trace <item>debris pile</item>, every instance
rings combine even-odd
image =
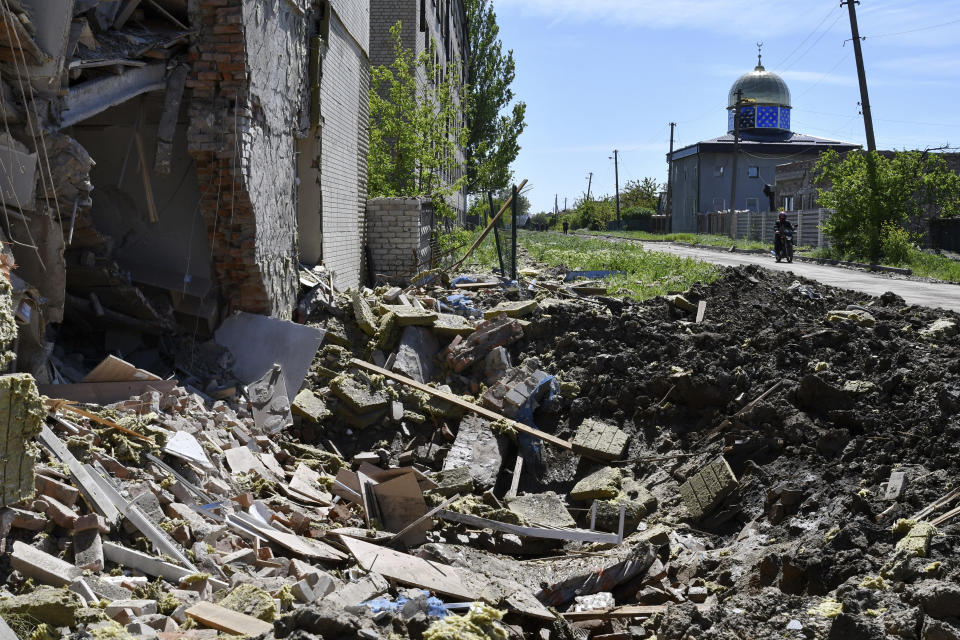
[[[36,425],[19,427],[38,451],[28,492],[3,495],[0,615],[19,637],[214,637],[219,633],[269,638],[636,637],[952,637],[960,634],[956,550],[960,363],[954,316],[907,306],[893,294],[874,299],[805,282],[801,293],[788,276],[745,267],[727,270],[711,285],[642,303],[578,291],[558,273],[540,272],[530,287],[479,276],[450,285],[439,272],[413,278],[416,285],[339,293],[321,283],[306,294],[299,306],[304,326],[260,325],[268,320],[237,319],[217,336],[234,357],[212,348],[221,399],[173,384],[109,405],[34,400]]]

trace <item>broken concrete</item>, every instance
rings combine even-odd
[[[445,459],[443,467],[444,473],[460,467],[468,468],[476,488],[483,490],[491,488],[495,485],[503,463],[503,458],[507,448],[506,439],[494,432],[489,421],[474,415],[468,415],[462,420],[455,440]]]
[[[620,459],[627,444],[628,438],[627,434],[613,425],[587,418],[581,424],[578,428],[572,442],[574,450],[588,457],[603,460],[615,460]]]

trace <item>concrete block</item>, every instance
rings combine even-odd
[[[85,570],[96,571],[101,571],[104,567],[104,559],[101,536],[98,530],[94,529],[89,529],[81,532],[77,532],[74,537],[74,563],[77,568]]]
[[[615,460],[620,459],[626,446],[628,438],[627,434],[613,425],[587,418],[578,428],[572,442],[573,450],[588,457],[603,460]]]
[[[11,565],[27,578],[32,578],[37,582],[57,587],[68,586],[77,578],[81,576],[82,570],[71,564],[19,541],[14,541],[13,552],[10,557]]]
[[[157,613],[157,601],[146,599],[128,599],[124,600],[116,600],[107,605],[104,611],[107,616],[115,619],[117,615],[124,610],[128,610],[135,616],[139,616]]]
[[[454,442],[444,461],[443,469],[445,473],[461,467],[467,467],[476,486],[482,490],[492,488],[496,483],[507,448],[506,439],[497,435],[491,428],[491,422],[471,413],[462,419]]]
[[[681,495],[688,510],[694,519],[701,519],[712,511],[738,486],[738,482],[731,468],[724,458],[720,457],[703,468],[680,486]]]
[[[608,499],[616,497],[620,492],[622,473],[619,469],[611,467],[604,467],[586,476],[576,483],[570,493],[570,498],[579,501],[585,501],[597,499]]]

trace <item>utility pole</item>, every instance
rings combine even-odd
[[[861,40],[859,34],[855,6],[860,0],[847,0],[840,5],[846,4],[848,8],[850,24],[859,81],[862,108],[868,151],[875,151],[876,147],[873,124],[861,47]]]
[[[588,178],[588,190],[586,196],[587,200],[591,199],[590,198],[592,182],[592,177],[593,173],[591,172],[590,171]]]
[[[618,150],[613,150],[613,157],[615,164],[615,197],[616,209],[617,229],[620,229],[621,220],[620,209],[619,187],[618,166]]]
[[[731,184],[730,206],[731,216],[735,210],[737,171],[739,148],[740,112],[742,104],[742,90],[738,88],[734,114],[734,148],[732,161]]]
[[[672,215],[672,174],[673,166],[672,159],[674,147],[674,131],[676,124],[675,122],[670,122],[670,141],[668,165],[667,201],[667,207],[666,205],[667,215]]]

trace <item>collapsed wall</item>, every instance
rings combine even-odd
[[[190,53],[192,68],[187,84],[194,91],[190,109],[189,150],[196,163],[200,183],[206,185],[201,204],[213,253],[213,268],[229,308],[289,318],[292,312],[297,293],[296,162],[292,131],[298,129],[305,88],[307,1],[199,0],[191,5],[190,22],[197,30]]]

